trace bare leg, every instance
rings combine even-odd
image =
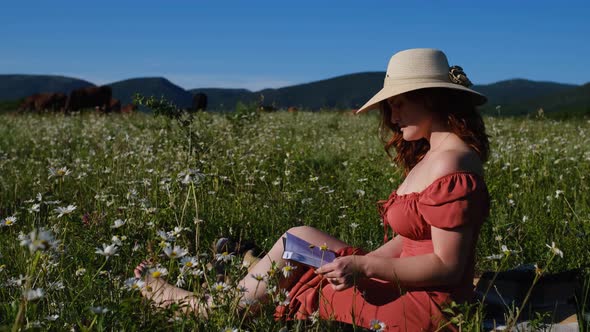
[[[159,278],[155,278],[149,276],[142,277],[142,271],[146,268],[145,263],[142,263],[135,268],[135,275],[137,278],[143,278],[146,284],[142,291],[142,295],[147,298],[152,300],[157,306],[166,307],[173,303],[186,304],[185,310],[192,310],[201,315],[206,317],[206,310],[211,304],[211,298],[201,301],[190,292],[174,286]],[[238,284],[246,288],[242,300],[248,302],[264,301],[266,296],[267,284],[264,280],[260,281],[253,277],[257,275],[265,276],[272,266],[272,262],[275,262],[276,268],[280,269],[285,266],[285,262],[282,258],[283,248],[282,236],[275,243],[270,251],[255,265],[249,270],[249,274],[243,279]],[[305,226],[290,228],[288,232],[299,237],[316,246],[327,245],[330,250],[336,251],[349,245],[313,227]],[[288,280],[280,285],[285,288],[289,282]],[[255,305],[248,308],[256,310]]]
[[[277,268],[280,269],[285,266],[285,260],[282,259],[283,249],[283,241],[280,237],[275,243],[269,252],[249,271],[249,275],[240,281],[239,285],[244,286],[247,290],[244,294],[243,300],[248,301],[260,301],[264,300],[266,296],[267,284],[265,281],[260,281],[253,277],[257,275],[263,276],[272,268],[272,262],[275,262]],[[312,227],[304,226],[290,228],[288,232],[299,237],[308,242],[317,246],[327,245],[330,250],[336,251],[349,245],[328,234]],[[283,288],[288,283],[282,284]]]

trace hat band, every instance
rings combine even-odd
[[[437,75],[439,76],[419,77],[406,78],[398,77],[394,78],[390,77],[386,77],[384,81],[384,86],[390,86],[403,85],[419,83],[452,83],[449,79],[448,75]]]

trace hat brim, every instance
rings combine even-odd
[[[470,93],[471,93],[473,103],[477,106],[485,104],[487,101],[487,97],[480,93],[458,84],[442,82],[434,82],[432,83],[420,83],[419,85],[415,83],[389,85],[384,87],[359,109],[355,113],[356,115],[369,110],[378,108],[380,102],[397,95],[411,91],[428,88],[446,88],[464,91]]]

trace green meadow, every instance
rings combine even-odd
[[[353,245],[373,250],[383,243],[383,227],[376,205],[402,182],[403,171],[390,162],[379,136],[377,115],[356,116],[335,111],[233,115],[201,113],[181,121],[138,113],[129,116],[85,114],[63,115],[0,115],[0,330],[88,330],[137,331],[141,330],[276,331],[286,326],[290,330],[336,330],[341,328],[329,322],[274,322],[272,315],[275,304],[289,300],[277,290],[255,316],[247,318],[235,311],[240,292],[234,282],[216,282],[215,272],[206,265],[217,259],[211,245],[220,235],[251,240],[267,250],[282,233],[294,226],[311,224]],[[544,273],[580,269],[585,280],[589,280],[590,240],[590,120],[584,118],[566,119],[485,117],[492,148],[484,175],[492,198],[491,217],[484,223],[477,249],[477,273],[511,268],[524,264],[535,264]],[[153,308],[139,296],[140,283],[133,279],[133,268],[148,257],[154,259],[168,281],[194,291],[198,296],[211,295],[216,306],[207,319]],[[247,275],[239,257],[222,257],[232,262],[226,272],[234,280]],[[180,257],[171,258],[166,249],[175,248]]]

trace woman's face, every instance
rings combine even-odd
[[[387,100],[391,110],[391,122],[399,127],[403,134],[403,139],[407,141],[413,141],[425,138],[429,138],[433,120],[433,116],[420,101],[412,101],[403,94],[392,97]]]

